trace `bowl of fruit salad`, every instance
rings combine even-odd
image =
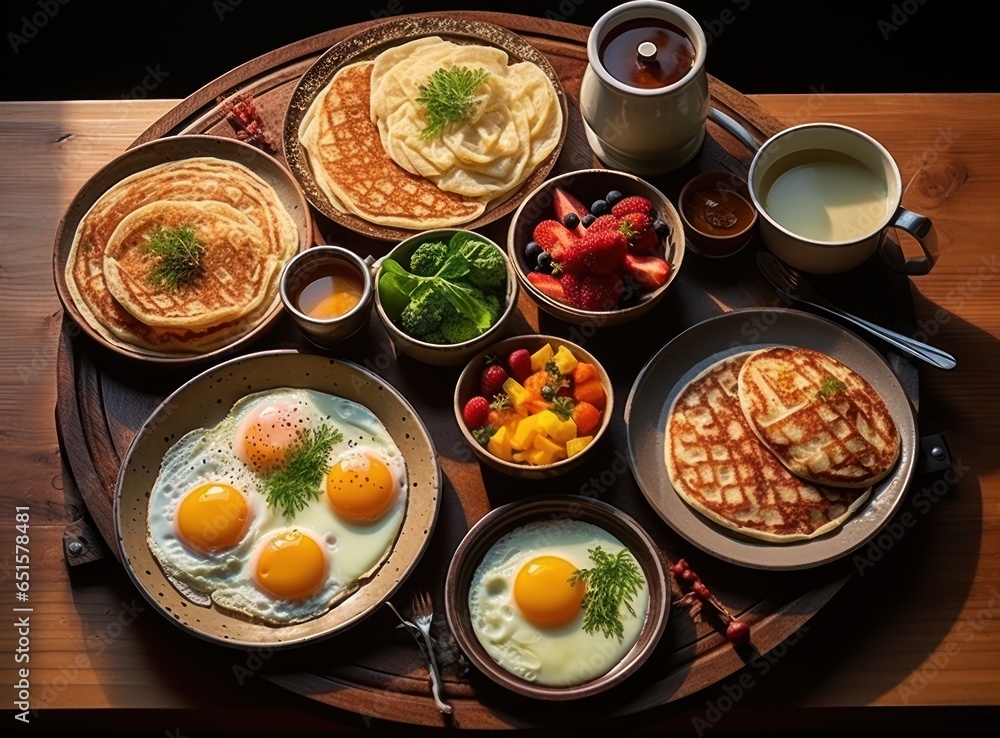
[[[472,359],[462,373],[456,386],[454,406],[457,422],[464,436],[480,459],[493,468],[520,478],[533,479],[555,476],[578,466],[606,431],[612,414],[613,394],[610,379],[597,359],[578,345],[559,337],[535,334],[512,337],[495,344]]]
[[[508,235],[508,256],[523,287],[543,310],[569,323],[602,326],[618,325],[642,316],[656,305],[678,273],[684,254],[684,231],[680,216],[666,196],[647,182],[631,174],[603,169],[590,169],[566,173],[548,180],[527,196],[516,211]]]

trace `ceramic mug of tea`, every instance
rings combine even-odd
[[[783,130],[761,145],[753,158],[748,176],[750,194],[759,214],[759,233],[765,245],[783,261],[795,268],[815,274],[837,274],[857,267],[877,252],[893,268],[908,274],[927,274],[937,258],[937,238],[930,219],[901,207],[903,188],[898,166],[887,150],[868,134],[847,126],[830,123],[808,123]],[[923,255],[906,258],[885,232],[891,227],[905,230],[920,244]]]
[[[688,162],[698,153],[705,136],[705,124],[710,106],[705,62],[708,43],[700,25],[693,16],[677,6],[653,0],[638,0],[617,6],[598,19],[589,36],[587,50],[589,63],[581,83],[580,103],[588,142],[599,158],[609,166],[641,175],[653,175],[673,170]]]

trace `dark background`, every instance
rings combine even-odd
[[[197,2],[121,3],[80,0],[7,0],[0,14],[2,73],[0,100],[92,99],[132,97],[182,98],[239,64],[293,41],[337,27],[391,14],[456,9],[505,11],[558,19],[589,26],[617,3],[612,0],[536,0],[532,2],[491,0],[452,2],[425,0],[270,0],[201,0]],[[876,92],[1000,92],[994,28],[972,4],[945,0],[871,0],[862,3],[832,2],[791,3],[760,0],[676,1],[700,21],[710,41],[707,71],[743,93]],[[159,79],[150,91],[139,86],[153,70]]]

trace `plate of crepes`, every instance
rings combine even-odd
[[[292,646],[343,631],[373,612],[393,594],[418,562],[433,532],[440,504],[440,479],[433,443],[419,417],[401,395],[375,375],[351,363],[293,351],[267,351],[224,362],[185,383],[157,408],[135,437],[122,466],[116,488],[114,513],[121,558],[132,579],[155,609],[182,628],[208,640],[234,646]]]
[[[285,158],[310,202],[328,218],[354,231],[379,239],[401,241],[415,232],[460,226],[474,230],[512,211],[526,194],[542,183],[557,159],[565,137],[568,119],[566,98],[553,67],[541,53],[517,35],[496,25],[448,18],[419,17],[387,21],[341,41],[319,58],[300,80],[292,95],[284,121],[283,142]]]
[[[798,311],[777,308],[736,310],[698,324],[674,338],[650,360],[635,381],[625,410],[630,457],[638,484],[653,507],[683,538],[725,561],[753,568],[776,570],[802,569],[829,563],[861,547],[879,532],[899,507],[915,467],[918,437],[914,409],[890,366],[871,346],[831,321]]]
[[[179,364],[205,360],[253,339],[280,317],[279,275],[284,264],[311,241],[311,218],[307,203],[293,177],[273,158],[250,145],[232,139],[199,135],[167,137],[129,149],[95,174],[77,193],[57,231],[54,258],[55,285],[66,310],[91,337],[118,353],[148,361]]]

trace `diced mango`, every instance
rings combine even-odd
[[[579,362],[569,349],[561,345],[552,358],[552,360],[556,365],[560,372],[565,375],[569,375],[576,367]]]
[[[550,343],[546,343],[543,347],[531,355],[531,366],[534,373],[545,369],[545,365],[553,356],[554,352]]]
[[[537,416],[530,416],[520,421],[511,439],[511,446],[513,450],[519,451],[523,451],[529,448],[534,440],[538,433]]]
[[[568,457],[572,457],[584,450],[587,446],[593,440],[593,436],[583,436],[566,441],[566,450]]]
[[[529,453],[529,457],[534,464],[550,464],[567,457],[564,445],[556,443],[540,434],[535,437],[532,446],[534,451]]]
[[[577,437],[577,429],[575,421],[571,418],[566,420],[560,420],[558,427],[548,433],[549,438],[557,443],[564,444]]]
[[[562,422],[556,414],[550,410],[546,409],[533,416],[536,420],[539,432],[547,436],[552,436],[560,429]]]
[[[519,383],[513,377],[508,377],[503,384],[503,388],[515,410],[521,414],[527,414],[523,408],[525,403],[532,399],[530,393]]]
[[[499,458],[506,461],[512,461],[512,450],[510,440],[510,434],[506,426],[499,428],[490,439],[488,445],[488,449],[490,453]]]
[[[524,463],[529,461],[527,453],[522,451],[512,453],[512,461],[519,463]]]

